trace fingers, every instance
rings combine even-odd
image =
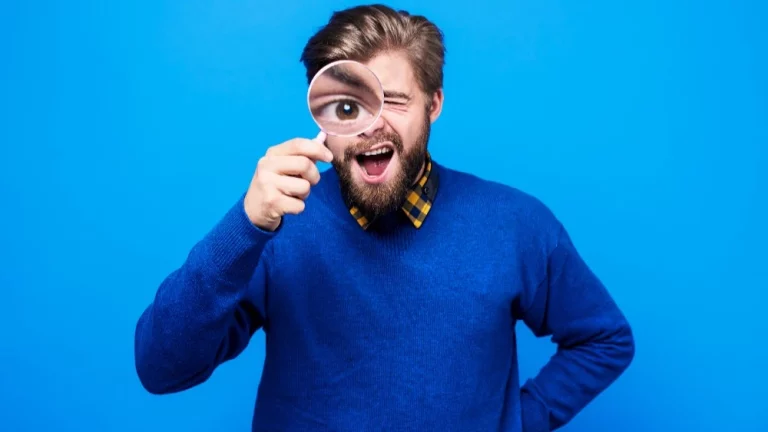
[[[304,156],[296,156],[290,155],[288,156],[266,156],[259,161],[258,171],[263,172],[269,172],[283,176],[297,176],[302,178],[314,185],[318,183],[320,179],[320,175],[319,170],[312,160]]]
[[[324,144],[326,136],[322,131],[318,136],[311,140],[302,138],[298,138],[287,141],[271,148],[267,152],[267,156],[303,156],[311,159],[314,161],[321,161],[330,163],[334,157],[330,151]]]
[[[268,230],[275,230],[279,226],[282,216],[286,214],[299,214],[305,210],[305,200],[309,195],[311,187],[319,182],[320,174],[316,161],[332,162],[334,156],[325,145],[326,133],[320,132],[314,139],[297,138],[269,148],[266,153],[259,161],[244,201],[245,212],[253,224]]]
[[[305,210],[305,200],[309,195],[311,187],[319,182],[320,174],[316,161],[332,162],[334,156],[325,145],[326,134],[321,132],[313,139],[296,138],[270,148],[259,161],[245,200],[246,213],[255,225],[274,231],[279,224],[281,217],[286,214],[299,214]]]
[[[309,181],[303,178],[287,176],[276,175],[273,181],[276,188],[283,194],[303,200],[307,198],[310,193],[311,185]]]
[[[304,211],[305,207],[305,203],[303,200],[287,195],[283,195],[278,198],[277,206],[279,207],[282,214],[290,214],[297,215]]]

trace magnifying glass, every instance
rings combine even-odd
[[[376,75],[367,67],[359,62],[348,60],[340,60],[329,64],[324,67],[315,75],[310,83],[307,96],[308,106],[313,119],[322,131],[329,135],[348,137],[356,136],[368,130],[378,119],[382,112],[384,104],[384,93],[382,84]]]

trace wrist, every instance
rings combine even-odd
[[[237,204],[231,208],[206,236],[200,249],[206,253],[205,261],[207,267],[216,271],[221,279],[240,282],[244,282],[251,277],[253,271],[266,244],[276,233],[260,228],[252,223],[244,210],[242,196]]]

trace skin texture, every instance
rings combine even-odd
[[[403,53],[395,51],[382,53],[363,63],[377,75],[384,89],[385,94],[384,107],[381,115],[369,129],[355,137],[327,136],[325,143],[333,154],[333,164],[339,174],[343,194],[368,215],[376,216],[393,211],[401,205],[410,186],[417,181],[424,169],[424,162],[431,126],[440,115],[444,98],[442,89],[429,96],[421,90],[409,61]],[[356,155],[384,142],[394,146],[394,152],[383,181],[373,185],[366,181],[355,159]]]

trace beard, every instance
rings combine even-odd
[[[402,139],[396,132],[383,132],[366,139],[357,142],[345,150],[343,161],[335,158],[332,163],[338,174],[342,195],[347,203],[357,206],[360,211],[369,218],[374,219],[392,212],[401,207],[405,200],[413,184],[419,179],[415,178],[419,173],[426,159],[427,147],[431,130],[431,124],[429,116],[425,116],[425,120],[414,145],[408,152],[405,151]],[[352,174],[354,160],[357,155],[380,143],[388,141],[393,144],[400,163],[400,168],[392,179],[384,183],[378,184],[355,184]]]

